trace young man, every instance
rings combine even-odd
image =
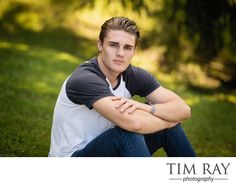
[[[190,118],[191,114],[190,108],[181,98],[171,91],[161,86],[152,75],[140,68],[132,66],[130,62],[135,53],[136,46],[140,35],[135,22],[124,17],[115,17],[106,21],[102,26],[97,45],[99,52],[97,57],[91,59],[78,67],[64,83],[56,103],[54,113],[51,137],[51,145],[49,156],[53,156],[102,157],[115,157],[119,156],[128,157],[146,157],[150,156],[158,149],[163,147],[168,156],[196,156],[182,128],[179,123],[184,120]],[[138,102],[131,99],[135,94],[146,98],[150,105]]]

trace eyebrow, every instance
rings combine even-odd
[[[108,41],[109,44],[118,44],[119,45],[121,43],[113,41]],[[133,45],[125,44],[126,47],[135,47]]]

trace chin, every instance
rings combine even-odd
[[[126,67],[117,67],[112,70],[116,71],[114,72],[121,73],[126,70]]]

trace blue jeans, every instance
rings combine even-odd
[[[88,144],[84,148],[73,153],[71,157],[149,157],[159,148],[163,147],[168,156],[173,157],[195,157],[196,155],[183,130],[179,123],[175,127],[158,132],[144,135],[122,129],[118,127],[113,128],[109,129],[97,137]]]

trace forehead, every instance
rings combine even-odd
[[[118,30],[110,30],[109,32],[108,30],[106,37],[104,39],[105,42],[117,42],[121,44],[127,44],[133,46],[135,45],[135,35],[128,33],[124,31]]]

